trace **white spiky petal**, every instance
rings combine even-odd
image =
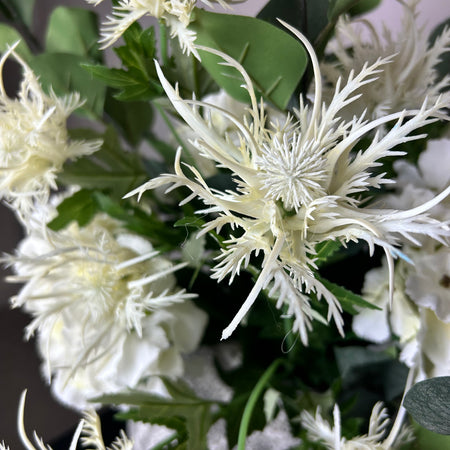
[[[145,16],[151,16],[163,21],[170,29],[171,37],[177,37],[183,51],[188,55],[192,53],[196,58],[200,59],[194,44],[196,37],[196,33],[187,28],[191,21],[191,16],[197,0],[121,0],[113,8],[111,15],[107,16],[107,20],[102,26],[100,43],[103,49],[108,47],[116,42],[128,28],[136,21]],[[229,4],[243,0],[215,0],[224,8],[229,8]],[[86,0],[87,2],[96,6],[104,0]],[[205,4],[211,7],[213,2],[206,0],[200,0]]]
[[[47,95],[43,90],[37,78],[25,62],[13,51],[17,44],[4,53],[0,61],[0,197],[10,203],[22,219],[27,222],[36,201],[41,204],[46,203],[51,189],[56,189],[56,178],[64,163],[68,160],[91,154],[100,148],[101,141],[73,141],[69,139],[66,127],[66,121],[70,114],[83,103],[77,93],[64,97],[58,97],[51,91]],[[8,97],[3,84],[3,71],[5,63],[11,55],[22,67],[23,76],[16,99]]]
[[[186,165],[192,175],[188,176],[182,168],[180,150],[175,160],[175,174],[164,174],[146,183],[127,195],[141,194],[146,190],[169,184],[168,191],[183,185],[193,192],[182,203],[198,196],[207,207],[197,213],[214,214],[200,233],[221,229],[226,224],[241,230],[226,241],[213,275],[219,281],[230,274],[230,283],[242,267],[246,267],[252,255],[263,254],[262,269],[254,287],[231,323],[223,332],[222,338],[227,338],[241,321],[261,291],[266,288],[278,298],[277,306],[287,305],[289,312],[295,315],[294,330],[299,332],[305,344],[313,318],[323,319],[311,309],[309,297],[314,294],[328,303],[328,322],[333,318],[339,330],[343,334],[343,322],[339,300],[315,277],[315,248],[319,243],[334,240],[345,246],[348,241],[366,241],[372,254],[376,245],[385,249],[391,276],[391,299],[393,290],[393,261],[400,253],[396,247],[400,237],[414,241],[416,235],[427,235],[444,243],[450,232],[447,224],[429,217],[426,213],[450,193],[450,186],[434,198],[410,210],[402,211],[365,206],[355,194],[392,182],[382,174],[373,175],[372,171],[383,157],[402,155],[393,148],[401,143],[422,137],[410,133],[444,116],[443,109],[449,105],[441,97],[433,103],[424,102],[419,110],[397,112],[374,120],[365,120],[363,115],[348,121],[338,119],[338,112],[357,98],[355,91],[373,80],[387,60],[381,58],[371,65],[366,64],[359,74],[351,72],[345,85],[339,83],[328,107],[321,105],[321,76],[317,59],[312,47],[298,31],[285,24],[302,42],[309,52],[315,73],[316,99],[311,111],[301,103],[296,120],[288,116],[284,127],[266,124],[264,106],[258,104],[250,78],[241,65],[225,54],[203,47],[198,48],[218,55],[241,74],[251,100],[249,111],[252,121],[242,120],[220,107],[215,110],[234,123],[241,138],[234,143],[219,134],[198,112],[196,106],[211,107],[205,103],[183,100],[167,80],[157,64],[157,72],[168,97],[179,114],[198,136],[194,143],[202,154],[229,171],[236,185],[234,190],[223,191],[211,189],[195,167]],[[366,151],[358,149],[359,141],[382,125],[391,122],[396,123],[383,137],[376,133]]]
[[[372,63],[379,58],[390,58],[390,62],[378,76],[377,80],[361,88],[358,92],[363,96],[343,111],[344,117],[350,117],[354,114],[360,115],[363,110],[368,110],[368,115],[374,118],[383,116],[390,112],[419,108],[426,98],[433,104],[450,80],[448,73],[441,81],[435,66],[450,49],[450,28],[445,28],[432,45],[417,21],[417,6],[420,0],[398,0],[403,9],[402,27],[394,37],[389,27],[385,25],[381,36],[369,21],[364,19],[356,19],[354,23],[347,18],[340,18],[337,27],[337,39],[331,42],[329,50],[338,60],[334,63],[326,62],[322,64],[323,73],[331,88],[325,88],[325,98],[329,100],[333,95],[333,86],[353,71],[359,71],[367,62]],[[362,31],[366,31],[370,37],[364,39]],[[346,43],[351,41],[351,49]]]

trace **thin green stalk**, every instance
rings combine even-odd
[[[163,60],[163,65],[168,65],[169,61],[167,47],[167,29],[164,23],[163,23],[160,19],[159,24],[160,47],[162,62]]]
[[[255,386],[251,393],[244,410],[240,425],[238,439],[238,450],[245,450],[245,446],[248,429],[252,414],[257,401],[259,398],[264,388],[278,367],[282,363],[282,359],[277,359],[268,368],[261,377]]]

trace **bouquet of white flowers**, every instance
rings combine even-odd
[[[441,449],[449,445],[450,423],[450,217],[449,60],[450,18],[428,36],[418,24],[418,0],[398,0],[403,13],[401,30],[380,32],[363,16],[381,0],[269,0],[255,18],[233,14],[234,0],[112,0],[110,15],[98,19],[95,7],[103,0],[80,0],[80,8],[58,7],[50,15],[44,45],[39,49],[29,27],[34,1],[0,0],[5,22],[0,25],[0,161],[0,198],[15,211],[26,235],[15,251],[0,258],[15,273],[7,280],[24,284],[10,304],[32,316],[24,336],[35,337],[45,379],[58,400],[84,414],[70,448],[76,449],[77,441],[104,450],[97,407],[110,406],[127,429],[112,445],[111,449],[394,449]],[[21,66],[22,76],[17,93],[6,92],[3,81],[9,60]],[[25,393],[19,406],[19,433],[27,449],[46,448],[41,440],[29,441],[23,425]],[[67,126],[70,115],[82,118]]]

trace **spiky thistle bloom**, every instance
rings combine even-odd
[[[106,447],[102,436],[100,419],[93,409],[84,412],[84,417],[80,422],[74,433],[69,450],[75,450],[81,434],[82,436],[81,440],[84,445],[93,445],[95,450],[131,450],[133,447],[133,443],[125,434],[122,429],[119,435],[113,442],[110,447]],[[27,450],[53,450],[49,445],[45,445],[42,439],[38,437],[36,432],[34,432],[34,437],[37,447],[30,441],[25,431],[24,420],[25,401],[27,390],[22,392],[20,400],[18,412],[18,421],[19,434],[23,444]]]
[[[171,37],[177,37],[183,52],[194,54],[199,60],[200,58],[194,46],[196,35],[194,31],[187,29],[190,23],[193,10],[198,0],[120,0],[117,5],[113,7],[112,15],[107,16],[107,21],[103,25],[101,29],[101,38],[99,42],[103,49],[111,45],[118,40],[131,24],[145,16],[151,16],[163,21],[170,27]],[[229,3],[246,1],[244,0],[200,0],[206,5],[211,6],[215,2],[219,3],[223,8],[229,8]],[[104,0],[85,0],[91,4],[97,5]]]
[[[332,427],[321,415],[319,407],[314,417],[306,410],[301,413],[301,421],[302,425],[307,431],[308,440],[317,443],[322,443],[327,449],[336,450],[387,450],[397,448],[411,440],[412,436],[407,428],[400,429],[397,435],[389,435],[385,440],[386,428],[389,423],[387,411],[383,406],[381,402],[377,402],[374,407],[369,422],[369,429],[367,434],[349,439],[342,437],[341,432],[341,424],[340,411],[337,404],[334,406],[333,413],[334,426]]]
[[[377,80],[361,88],[358,92],[364,94],[344,111],[349,118],[354,114],[360,115],[366,108],[369,115],[375,118],[403,109],[418,109],[427,97],[430,103],[434,103],[450,80],[450,74],[440,80],[436,67],[445,52],[450,51],[450,28],[446,28],[431,46],[424,31],[417,23],[417,15],[416,8],[419,0],[409,0],[401,3],[404,13],[401,28],[395,38],[388,27],[384,27],[381,37],[369,21],[360,18],[353,23],[348,18],[341,18],[337,27],[337,39],[330,44],[330,51],[337,59],[337,63],[323,63],[322,68],[325,79],[334,87],[340,78],[348,76],[351,71],[360,71],[366,63],[372,64],[379,58],[390,58],[390,63],[384,67]],[[333,97],[334,91],[325,89],[325,97]],[[368,32],[370,38],[363,38],[362,30]],[[352,43],[348,49],[347,41]],[[362,25],[358,29],[355,25]]]
[[[339,119],[338,112],[355,99],[354,92],[373,80],[386,60],[381,59],[370,65],[365,65],[359,74],[351,73],[345,84],[338,83],[332,100],[326,108],[321,101],[321,76],[317,58],[310,44],[297,30],[285,24],[303,43],[311,56],[315,75],[315,102],[311,111],[302,102],[295,118],[288,118],[284,127],[265,123],[264,107],[258,105],[251,80],[243,68],[232,58],[210,49],[241,73],[251,100],[250,112],[253,122],[243,121],[224,110],[218,111],[235,123],[241,135],[238,146],[217,133],[199,114],[197,106],[215,109],[213,105],[181,99],[178,93],[168,82],[157,65],[157,70],[163,87],[176,110],[197,135],[196,145],[203,155],[229,171],[237,187],[233,190],[221,191],[210,188],[195,167],[187,166],[194,178],[189,177],[182,168],[180,151],[175,162],[175,174],[165,174],[149,181],[127,196],[141,193],[169,183],[168,191],[184,185],[193,192],[184,202],[198,196],[208,207],[198,212],[216,214],[203,228],[202,233],[228,225],[233,229],[240,229],[226,241],[213,275],[219,281],[230,274],[230,283],[242,267],[246,267],[252,255],[263,254],[262,270],[254,286],[238,313],[223,333],[222,338],[229,337],[250,308],[262,289],[269,288],[269,295],[278,298],[277,306],[287,305],[288,313],[294,316],[294,332],[298,331],[304,343],[313,318],[323,319],[311,307],[309,295],[315,293],[318,298],[324,298],[328,305],[328,322],[333,318],[339,330],[344,332],[340,302],[315,275],[315,248],[320,243],[335,240],[345,246],[348,241],[365,241],[372,253],[376,244],[385,250],[393,281],[393,259],[400,254],[396,246],[401,236],[411,240],[415,234],[425,234],[443,242],[449,234],[449,226],[429,217],[425,213],[449,194],[450,186],[430,201],[406,211],[369,207],[355,195],[390,182],[383,174],[374,175],[371,169],[380,165],[379,158],[403,154],[393,149],[397,144],[423,137],[409,133],[445,115],[440,111],[448,105],[440,99],[431,104],[425,102],[419,110],[397,112],[375,120],[365,120],[364,116],[348,121]],[[366,150],[358,148],[359,141],[382,124],[397,121],[390,131],[382,137],[377,132]]]
[[[56,189],[56,177],[67,160],[90,154],[100,149],[101,141],[96,140],[90,141],[69,140],[65,122],[70,114],[83,103],[77,93],[62,97],[56,96],[51,90],[49,94],[45,94],[35,75],[25,62],[14,51],[15,45],[0,58],[0,197],[10,203],[25,222],[34,206],[35,201],[46,204],[51,189]],[[16,98],[10,98],[6,93],[3,82],[3,71],[6,60],[11,56],[22,66],[23,78]]]
[[[44,360],[44,370],[49,380],[53,374],[52,389],[61,400],[78,408],[85,408],[86,399],[129,386],[136,386],[145,375],[181,375],[183,368],[181,353],[193,351],[199,343],[206,321],[206,315],[188,300],[194,296],[177,287],[173,273],[185,264],[173,265],[155,251],[146,239],[123,230],[118,222],[105,215],[98,215],[86,226],[81,228],[74,222],[62,231],[54,232],[42,226],[37,226],[19,246],[15,255],[2,258],[12,265],[17,275],[10,278],[11,281],[26,283],[18,295],[11,299],[13,307],[22,307],[34,317],[27,329],[26,337],[30,337],[36,330],[39,350]]]

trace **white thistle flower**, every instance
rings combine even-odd
[[[434,103],[441,93],[442,88],[449,84],[450,75],[446,75],[442,80],[438,81],[438,74],[435,67],[444,53],[450,50],[450,28],[446,28],[430,47],[423,29],[418,26],[416,8],[419,0],[400,1],[404,11],[402,26],[394,38],[389,28],[384,26],[383,35],[379,36],[372,24],[367,20],[359,19],[352,23],[349,19],[341,18],[337,27],[337,39],[330,44],[330,51],[337,59],[337,63],[323,63],[322,68],[325,78],[334,87],[340,77],[346,77],[353,71],[360,71],[366,63],[372,64],[379,58],[390,58],[390,62],[378,76],[378,80],[366,85],[356,92],[363,95],[345,110],[345,115],[351,118],[353,114],[359,115],[366,109],[371,117],[376,118],[398,110],[419,108],[427,97],[430,103]],[[325,96],[331,99],[334,94],[332,90],[325,89]],[[369,33],[370,38],[364,39],[361,32],[363,29]],[[347,41],[351,41],[351,48],[347,48]]]
[[[333,413],[334,426],[332,427],[327,421],[323,419],[320,412],[320,408],[317,409],[315,416],[311,415],[307,410],[301,412],[301,421],[302,425],[307,431],[308,440],[316,443],[321,443],[327,448],[331,450],[387,450],[397,448],[411,440],[412,435],[408,429],[404,428],[401,429],[395,439],[388,439],[382,440],[385,435],[389,420],[386,407],[385,409],[380,401],[374,407],[369,422],[369,429],[367,435],[358,436],[351,439],[347,439],[341,436],[341,424],[340,411],[337,404],[334,406]]]
[[[236,124],[240,135],[238,146],[220,135],[198,112],[196,106],[214,107],[201,102],[183,100],[166,79],[157,64],[157,69],[161,83],[176,110],[197,135],[195,146],[219,166],[228,169],[237,185],[236,189],[223,192],[209,187],[195,167],[187,166],[193,179],[182,170],[180,151],[175,162],[175,174],[164,174],[152,180],[126,195],[142,194],[146,190],[170,183],[169,191],[180,186],[187,186],[193,192],[182,203],[198,196],[207,206],[200,214],[213,213],[218,216],[206,223],[201,233],[215,229],[219,231],[226,224],[243,231],[229,237],[212,276],[220,281],[229,274],[231,282],[240,269],[247,266],[252,254],[263,254],[262,270],[252,290],[235,317],[222,334],[222,338],[228,338],[248,311],[262,289],[269,288],[270,294],[278,298],[277,306],[287,305],[289,314],[294,315],[294,332],[299,332],[305,344],[313,318],[322,318],[311,308],[309,294],[314,293],[328,303],[328,322],[333,318],[339,330],[343,334],[343,322],[339,301],[315,276],[315,246],[322,242],[334,240],[345,246],[348,241],[366,241],[372,254],[376,244],[384,249],[389,263],[392,298],[393,286],[393,259],[401,254],[396,246],[400,237],[414,241],[414,235],[427,235],[442,242],[450,233],[447,225],[429,217],[426,213],[450,193],[450,187],[429,201],[410,210],[402,211],[364,206],[355,194],[393,182],[382,175],[373,175],[372,168],[380,165],[379,158],[403,154],[393,149],[397,144],[422,137],[409,133],[444,116],[442,109],[449,105],[440,98],[431,104],[425,101],[419,110],[397,112],[375,120],[365,120],[363,116],[347,122],[336,117],[340,110],[355,100],[354,91],[372,81],[386,60],[378,60],[372,65],[365,65],[359,74],[351,73],[345,85],[337,84],[334,96],[328,107],[322,106],[321,76],[317,58],[311,46],[297,30],[285,24],[303,43],[309,52],[314,67],[316,99],[311,112],[302,102],[294,120],[290,118],[284,126],[266,124],[264,107],[258,105],[250,78],[240,64],[226,55],[203,47],[199,48],[219,55],[241,73],[251,100],[249,111],[253,120],[250,124],[222,109],[215,109]],[[377,133],[366,150],[358,150],[359,141],[382,124],[397,121],[390,131],[382,137]]]
[[[48,378],[54,375],[53,389],[61,401],[82,409],[88,398],[137,384],[142,377],[150,375],[182,375],[181,352],[192,352],[199,343],[206,321],[206,315],[188,300],[195,296],[177,288],[173,273],[186,264],[173,265],[157,253],[146,239],[122,230],[117,222],[105,215],[97,215],[84,229],[73,223],[63,230],[54,232],[43,227],[36,227],[19,246],[15,256],[8,256],[3,259],[13,266],[16,275],[9,280],[26,283],[17,296],[11,299],[13,307],[22,307],[34,317],[27,329],[27,338],[38,330],[38,345],[45,364],[44,370]]]
[[[191,16],[197,0],[120,0],[117,5],[113,7],[112,15],[107,16],[107,21],[103,25],[101,29],[101,38],[99,42],[102,49],[106,48],[115,43],[129,27],[136,21],[145,16],[151,16],[163,21],[168,25],[170,29],[171,37],[177,37],[183,51],[188,55],[192,53],[198,60],[200,58],[194,44],[196,37],[196,33],[187,28],[191,21]],[[229,3],[240,2],[243,0],[216,0],[224,8],[229,8]],[[96,6],[104,0],[86,0],[87,2]],[[212,7],[212,2],[208,0],[201,0],[205,4]]]
[[[96,450],[131,450],[133,447],[133,442],[127,438],[127,437],[122,429],[120,434],[108,448],[105,446],[102,435],[100,420],[97,414],[92,409],[84,412],[84,419],[81,420],[73,435],[69,450],[76,450],[80,435],[84,434],[81,440],[84,445],[93,445]],[[21,395],[18,412],[18,424],[19,434],[23,444],[27,450],[53,450],[50,446],[44,444],[43,440],[37,436],[36,432],[34,432],[34,437],[37,447],[30,441],[25,431],[24,420],[25,401],[27,392],[25,389]],[[1,443],[0,448],[5,448]]]
[[[14,51],[15,45],[0,58],[0,196],[12,205],[25,223],[34,206],[34,202],[46,203],[51,189],[56,189],[56,178],[66,160],[91,154],[100,148],[101,141],[71,141],[67,135],[66,120],[73,111],[83,104],[77,93],[63,97],[58,97],[52,92],[45,94],[37,78],[28,66]],[[23,68],[23,78],[16,98],[9,98],[3,85],[3,70],[5,62],[11,55]]]

